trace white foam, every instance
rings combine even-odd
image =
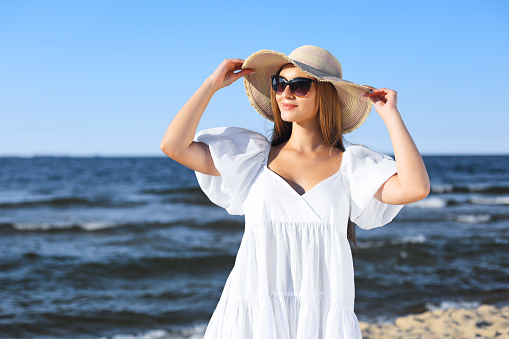
[[[207,324],[199,324],[197,325],[175,331],[171,333],[166,330],[161,329],[155,330],[151,330],[144,333],[134,334],[119,334],[115,335],[110,339],[203,339],[205,331]],[[100,339],[108,339],[105,337],[101,337]]]
[[[492,217],[488,214],[481,214],[477,215],[471,214],[473,215],[459,215],[456,217],[459,222],[467,223],[472,224],[485,223],[490,221]]]
[[[446,184],[442,185],[433,185],[431,188],[431,192],[435,193],[439,193],[452,192],[453,190],[453,185],[449,184]]]
[[[207,325],[208,324],[198,324],[191,327],[182,329],[181,331],[183,336],[185,337],[179,337],[179,339],[181,338],[196,339],[203,339]],[[172,337],[172,339],[177,339],[177,337]]]
[[[477,308],[482,304],[478,301],[443,301],[438,305],[430,303],[426,303],[425,307],[429,311],[453,309],[451,308],[458,309],[460,308],[465,309],[472,309]]]
[[[477,192],[485,190],[488,188],[489,188],[489,186],[484,184],[470,184],[467,186],[469,191],[474,192],[478,191]]]
[[[424,199],[407,205],[408,207],[413,208],[442,208],[446,206],[447,204],[446,200],[440,198],[434,197],[429,197]]]
[[[164,330],[152,330],[142,334],[131,335],[129,334],[121,334],[115,335],[111,338],[113,339],[165,339],[170,338],[169,333]]]
[[[393,239],[389,241],[383,240],[374,241],[360,242],[357,245],[358,248],[372,248],[381,247],[385,246],[389,244],[392,245],[396,245],[410,243],[423,243],[427,240],[426,239],[425,235],[420,233],[413,236],[403,237],[405,238],[399,239]]]
[[[386,243],[385,241],[381,240],[377,241],[371,241],[361,242],[357,242],[357,248],[372,248],[381,247],[385,245]]]
[[[474,197],[470,199],[470,202],[474,204],[478,204],[497,205],[509,205],[509,196],[499,196],[497,197]]]
[[[406,243],[424,243],[426,240],[426,238],[424,234],[420,233],[413,236],[404,237],[401,241],[396,240],[395,243],[399,244]]]
[[[92,231],[110,228],[114,227],[116,225],[114,223],[102,222],[97,222],[79,223],[79,224],[67,222],[58,222],[54,223],[18,223],[14,224],[14,228],[18,230],[25,231],[39,231],[60,230],[69,229],[75,227],[77,227],[87,231]]]

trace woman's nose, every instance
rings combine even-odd
[[[284,90],[282,94],[284,97],[289,98],[293,98],[294,96],[290,89],[290,85],[287,85]]]

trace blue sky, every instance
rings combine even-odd
[[[245,58],[260,49],[271,49],[288,54],[297,47],[310,44],[326,48],[342,63],[344,79],[361,84],[394,89],[398,92],[398,110],[422,154],[509,154],[509,110],[506,103],[505,81],[509,80],[509,26],[507,1],[395,1],[373,2],[347,1],[258,1],[254,2],[206,1],[12,1],[0,0],[0,155],[150,156],[162,154],[159,145],[166,128],[184,103],[225,58]],[[251,129],[266,135],[273,125],[252,110],[240,81],[215,93],[196,130],[221,126],[238,126]],[[392,153],[391,139],[383,122],[373,108],[365,124],[345,137],[347,141],[364,144],[382,152]]]

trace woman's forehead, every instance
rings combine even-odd
[[[286,77],[287,76],[291,76],[292,78],[297,77],[309,77],[308,74],[302,71],[292,64],[288,64],[284,66],[283,67],[279,74],[282,76]]]

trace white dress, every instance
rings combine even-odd
[[[211,201],[233,215],[245,215],[245,229],[233,268],[228,277],[219,301],[207,327],[204,339],[347,339],[362,338],[357,318],[354,312],[354,274],[351,250],[347,237],[348,218],[365,230],[378,227],[391,221],[404,206],[386,204],[377,200],[374,195],[381,185],[396,173],[396,162],[390,157],[373,151],[363,146],[351,146],[346,148],[339,171],[325,179],[301,196],[281,177],[266,166],[271,144],[262,134],[240,127],[219,127],[203,130],[195,135],[194,140],[208,144],[212,158],[220,176],[211,176],[195,171],[199,185]]]

